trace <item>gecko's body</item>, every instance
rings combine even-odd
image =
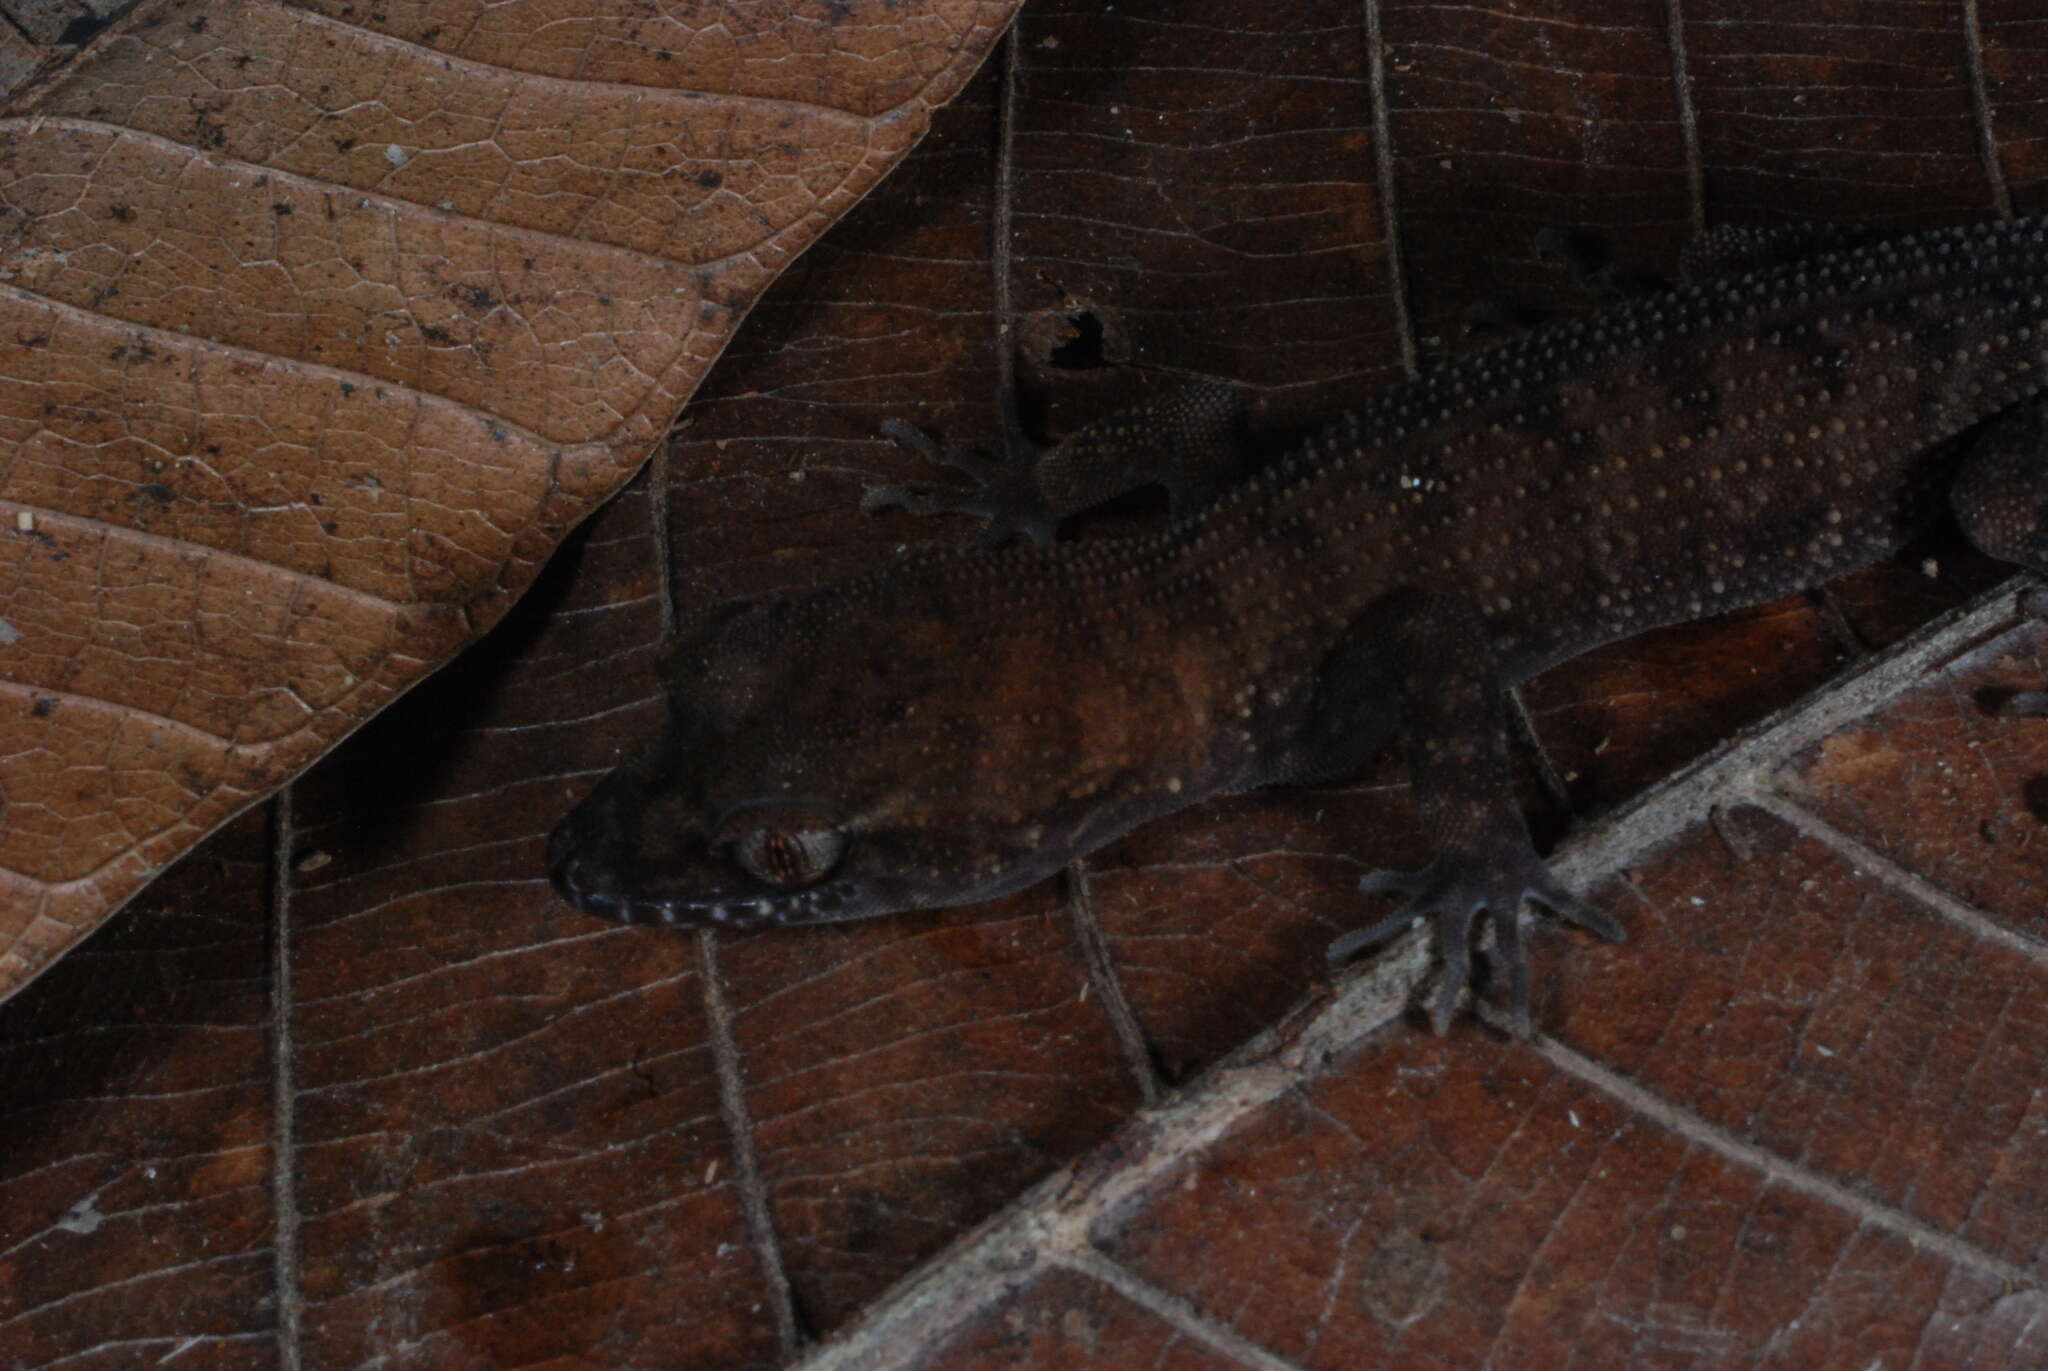
[[[1540,331],[1397,388],[1157,537],[999,550],[922,552],[877,573],[733,614],[692,634],[673,656],[669,733],[605,780],[556,834],[549,857],[557,887],[587,911],[635,921],[732,927],[797,924],[980,901],[1038,880],[1150,818],[1221,792],[1343,775],[1399,736],[1438,858],[1422,872],[1372,882],[1413,896],[1400,919],[1435,916],[1458,984],[1473,916],[1490,909],[1521,996],[1513,918],[1525,896],[1603,930],[1613,926],[1551,883],[1511,800],[1502,733],[1502,692],[1546,667],[1613,639],[1771,598],[1876,561],[1949,512],[1994,556],[2042,566],[2047,458],[2041,394],[2048,377],[2048,224],[2027,221],[1914,235],[1787,262],[1776,238],[1726,239],[1721,255],[1759,264]]]

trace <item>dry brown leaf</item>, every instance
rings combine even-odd
[[[536,3],[308,4],[192,0],[143,5],[58,78],[17,99],[0,129],[0,823],[0,997],[17,988],[205,834],[284,782],[498,619],[564,535],[635,471],[766,284],[901,157],[1002,32],[1014,0],[737,0],[658,11]]]

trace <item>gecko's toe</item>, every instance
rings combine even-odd
[[[2007,697],[1996,706],[1995,712],[2004,717],[2048,717],[2048,692],[2034,691],[2018,691]]]
[[[1333,940],[1326,949],[1326,959],[1333,966],[1347,961],[1360,952],[1406,932],[1429,913],[1428,905],[1423,901],[1425,871],[1411,872],[1385,869],[1369,874],[1360,881],[1358,889],[1363,895],[1402,894],[1410,897],[1394,914],[1374,923],[1351,931]]]
[[[931,436],[918,427],[898,418],[890,418],[879,424],[879,432],[885,437],[937,463],[948,464],[948,455]]]
[[[868,487],[863,496],[860,505],[861,513],[870,515],[887,510],[908,509],[917,498],[916,493],[902,487],[891,485]]]
[[[1507,974],[1507,1012],[1509,1031],[1518,1041],[1527,1041],[1534,1035],[1530,1012],[1530,981],[1527,962],[1520,938],[1520,922],[1516,910],[1491,911],[1495,936],[1493,957],[1495,964]]]
[[[1447,926],[1451,921],[1441,911],[1438,918],[1440,951],[1442,958],[1441,979],[1431,1003],[1430,1018],[1433,1031],[1440,1037],[1445,1035],[1463,997],[1468,989],[1471,975],[1469,941],[1462,928],[1456,936],[1447,936]],[[1467,918],[1457,921],[1462,924],[1470,924]]]
[[[1625,930],[1613,917],[1573,895],[1555,882],[1547,878],[1532,884],[1526,892],[1527,897],[1543,905],[1564,921],[1585,929],[1608,943],[1619,943],[1626,940]]]
[[[1441,973],[1441,979],[1431,1000],[1429,1014],[1432,1031],[1438,1037],[1446,1036],[1466,990],[1466,985],[1450,975],[1446,967]]]

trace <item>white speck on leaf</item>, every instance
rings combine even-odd
[[[95,1203],[96,1196],[89,1195],[76,1203],[56,1222],[56,1227],[65,1231],[85,1235],[93,1234],[104,1220],[106,1216],[97,1211]]]

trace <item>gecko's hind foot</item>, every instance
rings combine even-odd
[[[933,462],[968,474],[977,488],[958,494],[914,491],[894,484],[869,488],[860,504],[864,514],[899,508],[917,517],[957,513],[985,519],[986,525],[976,542],[983,547],[994,547],[1021,535],[1042,546],[1051,544],[1056,535],[1060,518],[1048,507],[1031,461],[997,462],[982,453],[943,447],[921,430],[901,420],[890,419],[881,426],[881,433]]]
[[[1409,898],[1394,915],[1334,940],[1326,952],[1333,965],[1399,934],[1424,918],[1432,919],[1442,965],[1441,980],[1430,1004],[1433,1031],[1444,1034],[1471,977],[1470,931],[1483,910],[1494,928],[1493,958],[1509,980],[1508,1011],[1515,1036],[1530,1037],[1528,977],[1520,940],[1519,911],[1524,900],[1534,900],[1560,917],[1614,943],[1623,940],[1623,930],[1610,916],[1577,898],[1557,883],[1534,851],[1486,859],[1442,853],[1429,866],[1413,872],[1385,870],[1370,874],[1359,883],[1361,894],[1403,893]]]

